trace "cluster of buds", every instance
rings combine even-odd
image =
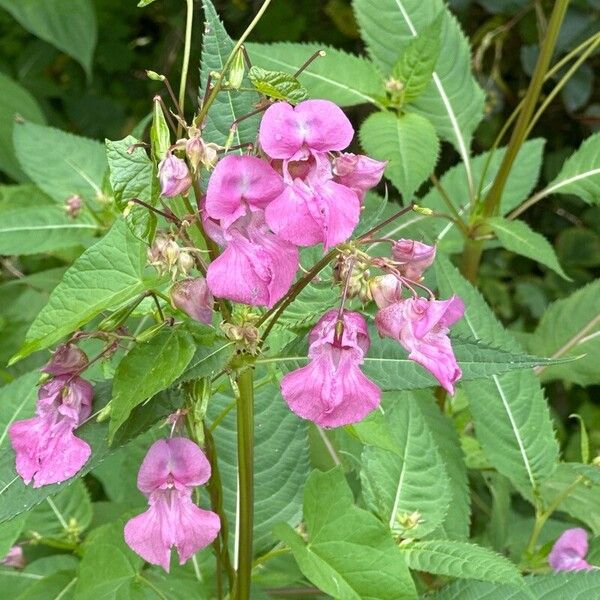
[[[410,513],[404,512],[396,515],[396,522],[393,531],[402,537],[407,537],[406,534],[424,522],[421,513],[418,511],[414,511]]]
[[[335,281],[341,284],[346,291],[346,298],[358,298],[363,304],[369,302],[372,298],[370,287],[370,274],[371,258],[364,253],[357,250],[340,253],[333,268],[333,276]]]
[[[64,210],[69,217],[74,218],[78,216],[83,206],[83,199],[79,195],[75,194],[66,199],[64,206]]]
[[[180,273],[185,276],[194,265],[194,261],[190,253],[180,247],[172,237],[164,234],[158,234],[155,239],[153,244],[148,249],[147,253],[149,264],[155,267],[160,275],[170,273],[174,281]]]
[[[233,314],[231,323],[222,323],[221,327],[227,338],[235,343],[237,350],[254,355],[258,353],[260,342],[260,334],[256,325],[259,318],[260,317],[245,307],[242,307]]]

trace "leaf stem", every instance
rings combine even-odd
[[[193,21],[193,0],[186,0],[186,23],[185,34],[184,53],[183,57],[179,93],[179,104],[178,108],[182,116],[185,116],[184,109],[186,87],[190,56]],[[182,127],[181,123],[178,123],[177,130],[177,137],[180,137],[182,131]]]

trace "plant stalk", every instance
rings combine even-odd
[[[184,50],[179,92],[179,110],[182,116],[185,116],[184,108],[187,79],[191,49],[191,44],[193,20],[193,0],[186,0],[187,7],[186,10],[186,22]],[[182,127],[181,123],[178,123],[177,128],[177,137],[180,138],[182,131]]]

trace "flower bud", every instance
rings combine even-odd
[[[212,169],[216,163],[218,158],[217,151],[219,147],[213,143],[205,143],[203,139],[198,136],[194,136],[186,141],[185,149],[189,162],[194,170],[198,169],[199,164],[201,164],[208,170]]]
[[[5,557],[0,560],[0,564],[6,567],[19,568],[19,569],[24,567],[26,563],[22,548],[18,545],[13,545],[9,550]]]
[[[65,205],[65,210],[68,216],[73,218],[77,216],[80,212],[83,206],[83,199],[78,195],[72,195],[66,200]]]
[[[204,278],[199,276],[198,278],[188,278],[173,285],[170,292],[171,302],[174,307],[184,312],[193,319],[202,323],[210,324],[212,321],[214,299]]]
[[[178,158],[172,154],[169,154],[159,163],[158,172],[161,188],[161,194],[162,196],[171,198],[181,194],[187,193],[192,183],[192,178],[186,163],[183,159]]]
[[[194,265],[194,260],[192,256],[189,252],[182,251],[179,255],[177,262],[178,271],[185,275],[191,270]]]
[[[378,184],[382,177],[385,169],[387,165],[387,161],[379,161],[364,155],[357,155],[350,153],[342,153],[333,160],[333,171],[337,182],[354,190],[358,195],[362,199],[367,191]]]
[[[372,278],[369,282],[369,287],[372,298],[380,309],[388,307],[401,299],[402,289],[402,284],[395,275],[391,274],[379,276]]]
[[[399,269],[403,276],[410,280],[417,281],[421,279],[423,271],[432,264],[435,258],[436,251],[436,247],[425,244],[417,241],[405,239],[401,239],[393,244],[392,251],[392,255],[395,260],[402,263]]]
[[[158,161],[163,159],[167,156],[171,142],[169,128],[161,105],[160,96],[156,96],[154,99],[153,118],[150,133],[151,149],[153,158]]]
[[[73,344],[65,344],[58,347],[49,361],[42,367],[41,371],[50,375],[57,376],[78,373],[87,367],[89,361],[87,355],[83,351]]]
[[[245,69],[245,62],[243,50],[240,48],[236,53],[233,59],[228,76],[228,85],[230,88],[237,89],[241,86],[243,80]]]

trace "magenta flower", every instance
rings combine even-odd
[[[185,160],[181,159],[170,153],[159,163],[158,170],[158,175],[160,183],[162,196],[171,198],[181,194],[185,194],[191,186],[192,182],[192,178]]]
[[[375,323],[380,334],[397,340],[409,353],[409,358],[418,363],[431,372],[448,392],[453,396],[455,382],[459,379],[462,373],[456,361],[448,335],[448,328],[464,315],[464,304],[459,297],[453,295],[450,299],[441,301],[415,297],[399,301],[380,310],[375,317]]]
[[[88,363],[88,358],[86,354],[74,344],[63,344],[56,349],[51,358],[41,369],[42,372],[55,376],[64,375],[69,375],[78,373],[87,367]]]
[[[379,183],[383,175],[384,170],[387,165],[387,161],[379,161],[363,155],[356,155],[352,153],[342,153],[333,160],[333,172],[335,176],[335,181],[355,191],[361,201],[368,190]]]
[[[284,186],[281,176],[265,161],[253,156],[228,155],[218,163],[209,180],[206,196],[205,209],[208,216],[220,221],[222,227],[227,228],[237,219],[246,214],[248,208],[252,210],[263,209],[283,191]]]
[[[291,410],[303,418],[310,420],[323,427],[337,427],[357,422],[379,406],[380,400],[380,389],[362,373],[359,367],[363,362],[370,343],[365,319],[359,313],[345,311],[342,316],[343,330],[340,335],[337,310],[331,310],[324,315],[312,330],[309,337],[309,364],[284,376],[281,382],[281,392]]]
[[[0,560],[0,564],[7,567],[18,568],[23,568],[25,565],[25,558],[23,552],[22,547],[18,545],[13,545],[9,550],[6,556]]]
[[[548,562],[554,571],[571,571],[584,570],[594,568],[585,559],[588,549],[588,541],[587,532],[581,528],[572,528],[564,531],[554,544],[548,558]]]
[[[436,251],[436,247],[432,246],[416,241],[408,239],[401,239],[393,244],[392,251],[392,255],[394,259],[402,264],[399,269],[402,275],[408,279],[414,281],[419,281],[425,269],[430,266],[434,262]]]
[[[214,299],[210,291],[206,280],[201,276],[196,278],[188,278],[174,284],[170,291],[171,301],[174,307],[180,309],[193,319],[206,324],[211,324],[212,320]]]
[[[192,499],[193,488],[207,482],[211,473],[210,464],[199,447],[187,438],[172,438],[157,441],[150,448],[140,467],[137,483],[138,489],[148,497],[149,509],[125,523],[124,534],[126,543],[147,562],[161,566],[168,572],[170,568],[171,547],[175,547],[179,556],[180,564],[184,564],[191,556],[211,543],[219,533],[220,523],[218,515],[213,512],[204,510],[195,505]]]
[[[266,224],[263,211],[256,210],[240,218],[227,229],[218,230],[215,224],[206,218],[206,231],[216,241],[226,244],[223,253],[209,265],[207,273],[208,286],[215,296],[250,305],[271,307],[287,293],[295,277],[299,261],[297,247],[270,232]]]
[[[69,479],[81,469],[91,454],[91,448],[86,442],[76,437],[73,432],[90,414],[94,388],[82,378],[63,375],[55,378],[42,386],[39,391],[35,418],[13,422],[8,431],[11,442],[16,454],[16,471],[27,485],[33,479],[35,488]]]
[[[259,132],[259,140],[262,148],[271,158],[289,160],[305,159],[312,152],[323,152],[344,150],[352,140],[354,132],[350,121],[338,106],[328,100],[307,100],[294,107],[285,102],[276,102],[268,108],[262,119]]]

